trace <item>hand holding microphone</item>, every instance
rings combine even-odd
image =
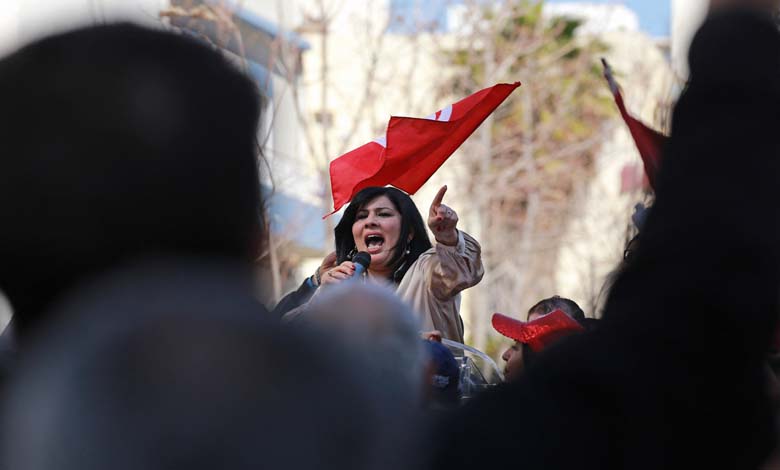
[[[344,261],[339,265],[325,273],[322,277],[322,285],[334,285],[344,281],[359,279],[361,275],[367,271],[371,260],[370,254],[366,252],[359,252],[353,257],[352,261]]]

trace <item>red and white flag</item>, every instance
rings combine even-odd
[[[662,153],[668,137],[652,129],[629,114],[626,108],[618,85],[614,78],[611,68],[605,59],[602,59],[605,77],[613,94],[617,106],[635,142],[643,161],[646,175],[651,188],[655,190],[656,179],[662,159]]]
[[[391,117],[384,136],[351,151],[333,160],[330,165],[331,184],[335,213],[358,192],[366,187],[392,185],[413,195],[477,128],[521,83],[517,82],[513,84],[498,84],[473,94],[425,118]]]

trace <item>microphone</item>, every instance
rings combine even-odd
[[[371,257],[369,253],[362,251],[353,256],[352,261],[355,266],[355,271],[353,275],[350,279],[358,279],[362,274],[368,270],[371,261]]]

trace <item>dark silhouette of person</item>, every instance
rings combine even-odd
[[[21,341],[47,320],[45,311],[72,287],[115,266],[148,257],[173,256],[198,256],[230,260],[248,271],[259,247],[262,229],[256,136],[261,104],[254,83],[215,49],[192,37],[125,24],[87,28],[54,35],[32,43],[0,61],[0,144],[0,286],[14,309],[13,326]]]
[[[399,467],[386,465],[387,461],[402,462],[414,458],[397,447],[398,456],[380,452],[391,437],[386,426],[392,405],[376,398],[384,395],[378,382],[365,379],[366,361],[341,344],[300,329],[287,329],[262,312],[244,278],[227,264],[191,259],[139,264],[120,268],[72,290],[54,307],[61,311],[35,338],[34,345],[20,359],[21,369],[14,375],[3,408],[3,436],[0,440],[0,467],[31,470],[164,469],[297,469],[382,470]]]
[[[611,290],[600,327],[550,349],[515,383],[493,394],[485,394],[463,410],[441,442],[433,468],[489,468],[510,463],[526,469],[543,468],[655,469],[660,468],[757,468],[767,460],[776,438],[764,367],[780,305],[780,143],[780,34],[767,13],[732,8],[712,13],[695,36],[690,52],[691,79],[674,112],[673,128],[659,176],[655,202],[642,233],[642,241]]]
[[[255,140],[260,104],[253,84],[218,52],[191,38],[126,25],[87,28],[41,40],[0,61],[0,91],[5,105],[0,112],[0,132],[5,150],[0,167],[0,286],[12,303],[21,344],[17,367],[3,391],[1,468],[146,469],[198,468],[381,469],[406,458],[398,448],[390,460],[382,451],[392,439],[386,432],[388,404],[363,373],[368,363],[341,343],[273,322],[255,297],[251,270],[263,232]]]

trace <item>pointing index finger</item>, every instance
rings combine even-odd
[[[436,195],[431,205],[431,214],[435,214],[442,202],[444,195],[447,190],[447,185],[443,185],[440,189]]]

